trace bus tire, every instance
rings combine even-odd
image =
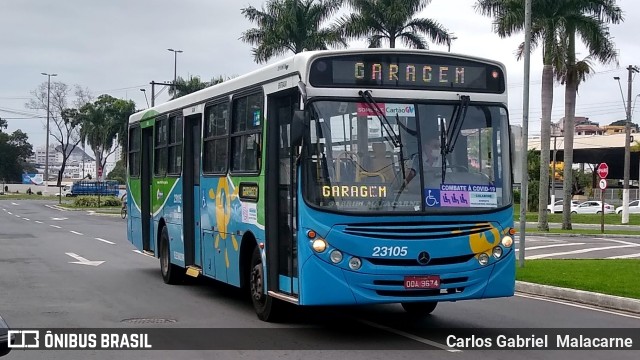
[[[161,272],[164,282],[168,284],[178,284],[182,280],[180,270],[178,267],[170,262],[170,248],[168,232],[166,226],[163,226],[161,231],[160,242],[160,264]]]
[[[435,309],[438,303],[439,302],[423,302],[419,303],[401,303],[401,304],[405,311],[411,314],[418,315],[422,315],[422,316],[431,314]]]
[[[262,259],[260,249],[256,246],[251,257],[250,266],[248,270],[248,282],[250,294],[253,306],[259,319],[268,322],[275,322],[282,318],[282,310],[283,304],[278,300],[265,293],[264,284],[264,277]]]

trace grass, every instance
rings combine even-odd
[[[527,228],[526,233],[535,235],[536,234],[570,234],[593,235],[602,235],[600,228],[594,229],[580,229],[564,230],[552,228],[547,232]],[[640,236],[640,231],[613,229],[607,228],[605,224],[605,234],[616,235],[633,235]]]
[[[556,260],[543,259],[539,260],[526,260],[524,268],[516,268],[516,280],[594,292],[631,298],[640,299],[640,288],[637,284],[637,278],[640,273],[640,259],[574,260]]]

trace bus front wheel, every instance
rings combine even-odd
[[[282,303],[267,294],[264,285],[265,274],[264,274],[261,254],[259,248],[256,246],[252,255],[249,272],[249,286],[251,299],[258,318],[263,321],[272,322],[278,321],[282,315]]]
[[[165,225],[162,228],[160,240],[160,262],[161,272],[164,282],[168,284],[178,284],[181,280],[181,274],[179,271],[178,267],[170,262],[170,251],[168,231]]]
[[[423,303],[401,303],[401,304],[405,311],[411,314],[420,315],[427,315],[432,313],[435,309],[438,303],[436,302],[425,302]]]

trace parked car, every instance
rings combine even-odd
[[[630,201],[629,204],[629,213],[640,213],[640,200],[636,200],[634,201]],[[622,212],[623,207],[621,206],[615,209],[616,214],[621,214]]]
[[[547,207],[547,212],[554,213],[561,213],[563,210],[563,200],[558,200],[560,201],[556,201],[553,205],[549,204]],[[572,200],[571,203],[571,208],[580,204],[580,202],[576,200]]]
[[[602,202],[600,201],[589,200],[581,203],[571,208],[571,213],[578,214],[598,214],[602,212]],[[604,206],[604,214],[611,214],[615,212],[615,210],[613,206],[609,204],[605,203]]]
[[[8,332],[9,329],[8,326],[1,316],[0,317],[0,357],[7,355],[11,350],[9,346],[9,340],[14,343],[15,339],[9,339]]]

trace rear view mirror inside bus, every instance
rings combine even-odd
[[[307,125],[305,121],[305,114],[304,110],[295,110],[292,122],[291,131],[291,142],[292,146],[300,146],[306,129]]]

